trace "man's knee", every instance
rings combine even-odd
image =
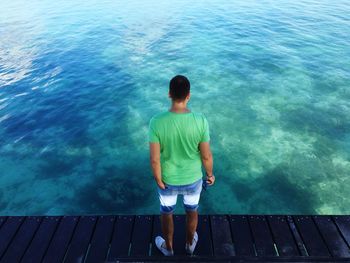
[[[192,195],[184,195],[184,199],[183,200],[184,207],[186,212],[197,211],[199,206],[200,193]]]
[[[186,212],[197,212],[199,205],[197,204],[185,204],[184,202],[184,207]]]
[[[160,212],[163,216],[164,213],[164,215],[173,214],[175,207],[175,205],[165,206],[161,205],[160,208]]]

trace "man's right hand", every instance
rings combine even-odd
[[[215,181],[215,176],[212,174],[207,174],[207,177],[206,175],[208,185],[213,185]]]

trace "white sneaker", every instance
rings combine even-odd
[[[188,254],[192,255],[195,249],[196,245],[198,241],[198,235],[196,231],[194,234],[194,235],[192,243],[192,245],[191,245],[187,243],[186,244],[185,249],[187,254]]]
[[[169,250],[166,248],[166,244],[164,239],[160,236],[157,236],[155,239],[155,243],[158,249],[166,256],[173,256],[174,254],[173,250]]]

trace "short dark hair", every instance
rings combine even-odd
[[[183,101],[189,93],[190,91],[190,83],[188,79],[185,76],[181,75],[177,75],[171,79],[169,86],[169,90],[172,100],[179,101]]]

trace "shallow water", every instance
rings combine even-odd
[[[149,0],[137,1],[36,1],[0,1],[0,215],[103,214],[158,213],[159,205],[149,163],[147,134],[148,122],[152,115],[170,108],[167,93],[169,79],[177,74],[187,75],[191,82],[190,110],[205,113],[209,122],[217,183],[202,195],[200,208],[202,213],[269,214],[287,213],[334,214],[350,214],[350,22],[348,1],[305,0],[299,1],[154,1]],[[177,211],[182,214],[183,210],[179,197]]]

